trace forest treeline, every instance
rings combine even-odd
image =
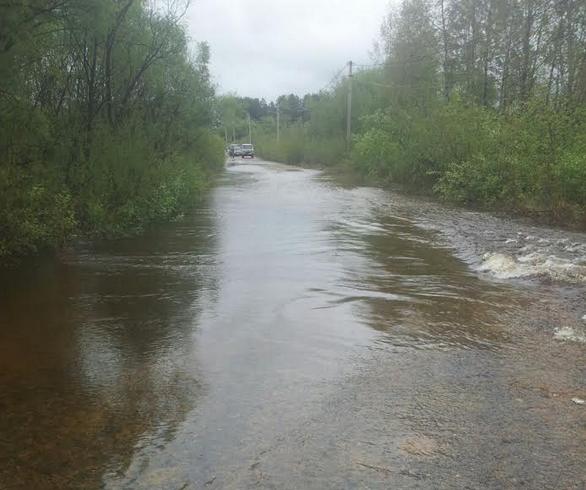
[[[280,142],[276,143],[274,115],[269,115],[255,124],[257,147],[265,157],[293,163],[310,162],[329,164],[345,163],[368,178],[381,183],[394,182],[433,193],[445,199],[472,206],[499,208],[543,214],[560,221],[585,221],[586,199],[586,3],[582,0],[406,0],[383,21],[380,40],[375,47],[373,64],[357,67],[353,79],[352,139],[350,152],[345,149],[347,77],[340,77],[333,87],[305,97],[285,96],[278,99],[281,113],[289,111],[291,118],[281,119]],[[290,107],[293,99],[299,107]]]
[[[202,43],[193,53],[180,21],[187,7],[179,2],[158,3],[129,0],[30,0],[0,2],[0,261],[57,246],[75,234],[114,236],[133,232],[156,220],[173,218],[183,212],[201,192],[214,172],[223,166],[223,141],[211,130],[214,123],[214,92],[208,69],[209,47]]]

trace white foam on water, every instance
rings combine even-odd
[[[478,269],[481,271],[490,273],[500,279],[506,279],[521,278],[535,276],[547,277],[551,279],[576,283],[586,283],[586,266],[581,258],[568,259],[537,252],[532,252],[527,254],[514,256],[509,254],[499,253],[488,253],[483,256],[483,260]]]
[[[577,342],[586,343],[586,336],[582,333],[577,331],[571,327],[563,327],[555,329],[554,334],[554,338],[561,341],[572,341]]]
[[[483,256],[483,261],[479,268],[480,271],[484,272],[488,272],[500,279],[505,279],[518,278],[531,275],[531,272],[523,268],[521,264],[517,263],[512,256],[500,253],[488,253]]]

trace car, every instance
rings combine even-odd
[[[242,144],[241,146],[242,156],[243,158],[247,157],[254,158],[255,154],[253,145],[251,144]]]
[[[242,156],[242,149],[240,144],[230,144],[228,148],[228,152],[229,156],[233,157],[238,156]]]

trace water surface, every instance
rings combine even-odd
[[[586,463],[584,409],[570,400],[585,395],[584,346],[578,342],[558,342],[553,337],[554,329],[579,320],[583,284],[498,280],[473,266],[486,260],[471,240],[454,232],[454,216],[449,210],[369,187],[343,187],[316,172],[260,162],[234,165],[199,210],[180,222],[159,226],[139,238],[76,245],[54,260],[44,259],[27,268],[2,273],[0,284],[0,488],[169,488],[518,488],[583,488]],[[466,213],[457,216],[460,229],[502,233],[504,223]],[[515,231],[527,235],[521,225],[509,224]],[[569,247],[582,237],[568,236]]]

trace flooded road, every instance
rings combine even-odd
[[[586,347],[582,335],[586,285],[581,278],[583,235],[535,228],[476,213],[451,210],[382,190],[339,185],[318,172],[264,163],[238,162],[197,212],[178,223],[161,226],[141,237],[105,243],[78,245],[54,260],[41,260],[29,269],[2,272],[0,286],[0,489],[232,489],[545,488],[584,489],[586,484],[586,405]]]

